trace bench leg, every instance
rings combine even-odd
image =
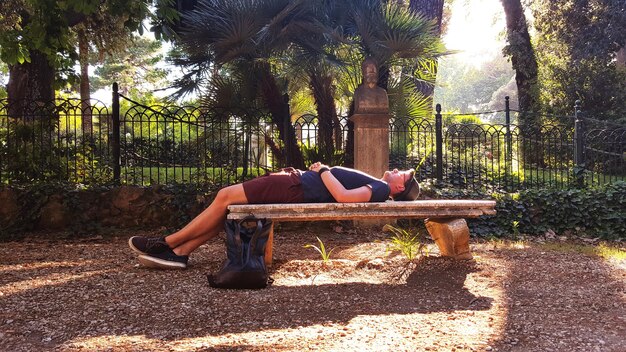
[[[439,248],[440,252],[442,256],[451,257],[458,260],[468,260],[473,258],[469,246],[469,229],[465,220],[466,219],[426,219],[425,222],[426,227],[429,233]]]
[[[264,259],[265,263],[268,268],[272,266],[273,257],[273,249],[274,227],[274,221],[272,221],[267,242],[265,248]]]

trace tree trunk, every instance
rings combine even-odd
[[[505,11],[507,27],[507,37],[508,43],[507,53],[511,58],[513,68],[516,73],[516,82],[518,89],[518,93],[519,107],[522,112],[538,112],[538,107],[537,86],[538,68],[536,58],[528,30],[523,8],[520,0],[501,0]],[[520,121],[520,124],[529,122],[533,121]]]
[[[347,127],[347,132],[345,149],[344,160],[344,166],[349,167],[354,167],[354,123],[348,118]],[[352,100],[350,104],[347,116],[351,117],[354,113],[354,100]]]
[[[14,178],[30,182],[34,179],[43,179],[45,173],[59,175],[60,166],[59,159],[50,154],[54,143],[54,130],[59,121],[57,112],[52,103],[54,98],[54,70],[43,53],[31,50],[29,63],[9,65],[9,81],[7,86],[8,100],[8,113],[10,117],[20,120],[21,133],[16,133],[13,142],[17,157],[9,159],[8,169]]]
[[[90,102],[90,86],[88,69],[89,67],[89,43],[85,31],[81,29],[78,30],[79,48],[79,58],[81,75],[80,76],[80,92],[81,104],[82,126],[83,134],[92,134],[92,114]]]
[[[16,118],[22,118],[24,107],[28,104],[32,104],[33,102],[48,103],[54,99],[54,91],[53,87],[55,70],[49,63],[46,56],[42,53],[33,49],[30,53],[31,62],[26,62],[9,66],[9,80],[7,88],[9,107],[9,116]]]
[[[260,63],[258,67],[260,89],[262,97],[271,115],[272,121],[278,129],[279,133],[279,137],[283,142],[285,146],[285,160],[282,161],[287,166],[303,169],[305,168],[304,161],[301,151],[298,147],[295,130],[291,121],[288,102],[282,95],[268,63]]]
[[[309,72],[309,78],[310,86],[314,97],[318,118],[318,138],[317,143],[323,162],[333,164],[334,145],[333,140],[333,132],[338,126],[338,119],[334,99],[332,84],[332,76],[321,74],[318,72]],[[341,141],[336,141],[339,146]]]
[[[505,53],[510,55],[513,68],[516,74],[515,78],[518,91],[518,98],[520,113],[518,120],[524,141],[521,146],[523,158],[528,163],[539,165],[543,165],[543,154],[536,138],[540,136],[539,117],[538,78],[538,67],[534,50],[532,46],[523,7],[520,0],[501,0],[506,15],[507,35],[508,45],[505,49]]]
[[[436,30],[438,35],[441,36],[443,14],[444,0],[411,0],[409,4],[410,10],[414,13],[420,14],[426,18],[434,21],[436,25]],[[434,90],[434,82],[431,84],[423,82],[416,82],[417,89],[424,97],[428,98],[432,109]],[[438,64],[435,60],[433,67],[433,71],[426,73],[434,79],[436,79],[437,74]]]

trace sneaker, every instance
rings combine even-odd
[[[148,255],[158,254],[166,251],[171,250],[169,246],[165,241],[165,237],[155,238],[139,236],[134,236],[129,239],[128,243],[130,248],[134,251],[139,254]]]
[[[138,256],[140,263],[147,267],[153,268],[166,269],[185,269],[187,266],[188,258],[190,257],[186,256],[177,255],[170,249],[157,254],[148,255],[144,254]]]

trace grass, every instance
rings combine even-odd
[[[617,247],[603,242],[596,245],[587,245],[568,243],[551,242],[541,244],[540,248],[559,252],[576,253],[592,256],[596,256],[611,260],[622,261],[626,260],[626,250]]]
[[[502,182],[506,181],[516,183],[526,183],[540,185],[566,185],[575,183],[573,171],[574,163],[570,160],[564,160],[551,161],[550,165],[543,168],[537,167],[529,167],[515,160],[511,163],[506,163],[501,159],[487,159],[482,156],[465,157],[461,156],[461,160],[452,163],[453,168],[458,168],[464,170],[468,169],[477,176],[493,182]],[[606,173],[596,170],[591,172],[586,171],[583,176],[587,184],[604,184],[617,181],[626,181],[626,176],[622,173],[616,174]],[[451,153],[451,157],[454,158],[455,153]],[[448,164],[451,160],[455,159],[449,159]]]
[[[620,261],[626,261],[626,250],[608,245],[604,243],[600,243],[596,248],[596,254],[606,259],[610,259]]]
[[[220,184],[241,182],[244,178],[243,173],[243,168],[239,166],[236,170],[236,177],[230,169],[219,168],[175,167],[169,167],[155,168],[147,167],[130,167],[126,168],[122,167],[121,180],[128,180],[134,183],[141,183],[144,185],[149,185],[153,183],[182,183],[211,182]],[[248,168],[246,178],[252,178],[264,174],[265,170],[254,168]]]
[[[589,256],[597,256],[608,260],[619,261],[626,261],[626,250],[615,245],[609,244],[605,242],[600,242],[599,244],[595,245],[580,244],[567,242],[556,242],[536,243],[520,240],[514,241],[499,239],[493,239],[488,242],[495,248],[504,248],[523,249],[534,245],[539,248],[545,250],[566,253],[577,253]]]

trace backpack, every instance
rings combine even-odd
[[[268,275],[264,258],[265,250],[272,224],[272,220],[262,219],[257,219],[253,217],[247,217],[241,220],[226,220],[225,224],[227,259],[222,269],[216,274],[207,276],[210,287],[232,289],[258,289],[267,287],[273,281]],[[254,221],[256,226],[250,227],[244,226],[244,223]]]

